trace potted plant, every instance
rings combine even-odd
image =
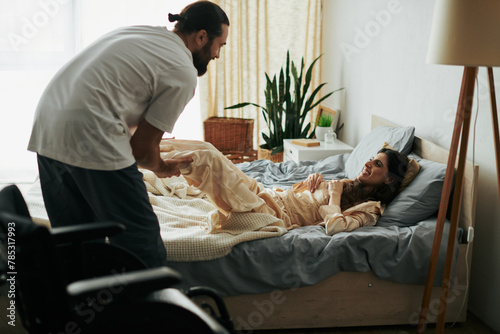
[[[290,63],[289,51],[287,52],[286,65],[280,69],[279,76],[274,75],[272,81],[267,73],[265,73],[266,79],[265,97],[266,105],[262,106],[255,103],[248,102],[240,103],[224,109],[236,109],[251,105],[261,108],[264,119],[267,125],[269,134],[261,132],[265,143],[259,147],[259,159],[266,157],[266,153],[275,162],[282,161],[283,151],[283,139],[304,138],[312,137],[313,133],[309,134],[311,126],[309,122],[306,123],[307,117],[310,111],[335,92],[344,88],[338,89],[327,94],[315,101],[315,99],[320,90],[326,83],[322,83],[317,87],[308,95],[311,82],[313,68],[320,56],[313,61],[304,74],[305,65],[302,57],[300,72],[292,60]]]
[[[332,122],[333,124],[333,118],[329,115],[325,114],[321,114],[316,123],[315,134],[317,139],[321,141],[324,141],[326,132],[327,134],[330,129],[333,133]]]

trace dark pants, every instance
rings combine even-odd
[[[41,187],[47,213],[52,227],[59,227],[94,222],[111,221],[121,223],[127,227],[125,231],[116,236],[110,237],[110,243],[126,249],[138,256],[150,267],[166,265],[166,251],[160,236],[159,223],[150,203],[144,182],[136,164],[118,171],[106,171],[92,170],[76,167],[45,157],[38,155],[38,161]]]

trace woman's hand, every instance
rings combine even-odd
[[[159,178],[163,178],[175,176],[180,176],[181,174],[180,169],[184,169],[188,168],[193,161],[192,157],[185,157],[187,158],[175,159],[169,159],[163,160],[163,163],[159,169],[153,171]]]
[[[333,181],[329,182],[328,187],[329,193],[334,193],[339,195],[340,196],[342,195],[343,189],[343,182],[340,180],[331,180]]]
[[[340,200],[343,190],[343,182],[340,180],[332,180],[332,181],[328,183],[328,190],[330,197],[329,201],[329,205],[338,205],[340,208]]]
[[[323,177],[322,175],[318,173],[314,173],[314,174],[309,175],[307,179],[306,178],[306,183],[309,191],[313,194],[315,190],[318,189],[320,185],[323,181]]]

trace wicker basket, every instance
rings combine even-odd
[[[256,160],[257,156],[256,152],[253,148],[253,127],[254,121],[253,119],[249,119],[222,117],[211,117],[204,121],[204,140],[211,143],[231,160],[236,163]]]
[[[226,157],[234,163],[239,163],[252,161],[257,160],[258,155],[256,150],[252,150],[244,153],[224,153]]]
[[[266,159],[276,163],[283,162],[284,157],[284,153],[282,152],[278,153],[274,155],[271,155],[272,150],[261,148],[263,147],[259,147],[258,150],[258,159]]]

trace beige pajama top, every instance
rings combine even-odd
[[[287,215],[290,219],[286,222],[289,228],[294,228],[309,225],[324,225],[327,235],[332,235],[341,232],[348,232],[363,226],[374,226],[383,211],[383,207],[379,201],[367,201],[352,207],[339,214],[329,203],[330,195],[328,191],[328,185],[329,181],[322,182],[318,189],[312,193],[308,189],[304,181],[294,186],[294,189],[289,189],[285,191],[274,190],[279,194]]]

